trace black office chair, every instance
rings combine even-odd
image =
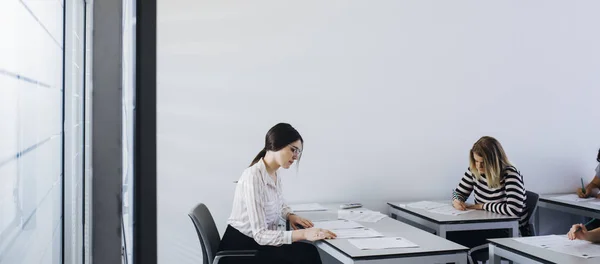
[[[255,250],[229,250],[217,252],[219,245],[221,239],[211,213],[204,204],[200,203],[188,214],[194,225],[201,244],[203,256],[203,264],[218,264],[221,259],[228,258],[236,258],[239,260],[247,260],[250,258],[256,257],[257,251]]]
[[[536,228],[534,224],[534,218],[532,217],[537,209],[537,205],[539,198],[538,194],[530,191],[526,191],[526,209],[528,214],[526,218],[527,224],[526,226],[519,228],[520,236],[522,237],[535,236],[537,235]],[[479,261],[486,264],[489,259],[488,243],[472,248],[468,253],[468,259],[470,264],[475,264]]]
[[[521,237],[537,236],[537,231],[533,221],[535,220],[533,217],[537,209],[537,204],[539,199],[539,195],[536,193],[530,191],[526,191],[526,206],[528,213],[526,220],[528,224],[525,226],[520,228]]]

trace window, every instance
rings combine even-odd
[[[0,263],[62,263],[62,230],[63,154],[63,23],[63,3],[59,1],[5,0],[0,3],[0,16],[4,22],[0,24],[0,88],[0,165]]]

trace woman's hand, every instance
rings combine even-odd
[[[584,189],[580,188],[577,189],[577,195],[581,198],[588,198],[593,190],[589,186],[585,188],[585,195],[583,192]]]
[[[467,209],[467,208],[464,202],[457,199],[454,199],[453,202],[453,206],[455,209],[463,211]]]
[[[305,228],[310,228],[314,226],[314,225],[310,220],[306,219],[294,214],[290,214],[288,217],[289,223],[290,221],[290,226],[295,230],[296,230],[300,228],[297,226],[301,226]]]
[[[570,240],[574,240],[577,239],[582,240],[586,240],[587,232],[588,231],[586,227],[582,224],[577,224],[573,225],[567,235]]]
[[[325,239],[332,239],[336,238],[336,234],[328,230],[319,228],[310,228],[308,229],[304,229],[304,239],[310,241],[315,241]]]

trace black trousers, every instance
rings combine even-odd
[[[252,238],[247,236],[236,229],[228,225],[224,235],[219,246],[219,251],[226,250],[258,250],[257,258],[251,259],[246,259],[242,260],[238,258],[233,258],[229,260],[225,257],[222,262],[228,264],[233,263],[261,263],[294,264],[322,264],[318,251],[314,245],[307,243],[299,242],[278,246],[264,246],[260,245]]]
[[[501,238],[505,238],[510,236],[509,230],[505,229],[493,229],[489,230],[482,230],[460,231],[453,231],[447,233],[446,239],[462,245],[471,249],[477,246],[488,243],[486,239]]]

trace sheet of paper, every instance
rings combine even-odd
[[[519,242],[522,243],[534,246],[546,248],[546,247],[555,246],[560,246],[566,242],[566,241],[560,239],[560,236],[553,235],[549,235],[547,236],[543,236],[525,237],[513,238],[514,240]]]
[[[459,215],[467,213],[474,211],[475,210],[467,210],[463,211],[455,209],[452,205],[444,205],[444,206],[436,208],[427,211],[434,213],[448,215]]]
[[[332,230],[332,232],[336,234],[337,238],[338,239],[359,238],[360,238],[383,237],[384,236],[380,233],[372,229],[366,228],[360,228],[356,229],[346,229]]]
[[[570,194],[566,195],[554,197],[552,198],[566,201],[577,202],[581,202],[595,200],[595,198],[594,197],[586,198],[579,198],[577,194]]]
[[[328,209],[317,203],[310,203],[308,204],[300,204],[290,205],[290,207],[294,212],[313,211],[325,211]]]
[[[407,204],[408,208],[409,207],[420,209],[429,210],[441,207],[447,205],[443,203],[442,203],[427,201],[422,201],[418,202]]]
[[[591,242],[579,240],[569,240],[566,236],[550,235],[548,236],[529,237],[517,238],[513,239],[519,242],[530,245],[543,248],[557,252],[583,258],[589,258],[600,257],[600,245],[591,243]]]
[[[409,248],[420,247],[417,245],[410,241],[400,237],[384,237],[382,238],[378,238],[356,239],[352,239],[348,240],[351,244],[358,248],[362,250],[377,249],[402,248]]]
[[[326,229],[330,230],[343,229],[345,229],[364,228],[364,226],[354,221],[346,220],[333,220],[329,221],[319,221],[313,222],[314,226],[314,227]]]
[[[591,242],[579,240],[572,245],[558,248],[549,248],[552,250],[566,254],[584,258],[596,258],[600,257],[600,246],[597,244],[592,244]]]
[[[590,201],[589,203],[595,205],[600,206],[600,199],[595,199],[594,201]]]
[[[377,212],[363,209],[361,210],[339,210],[338,213],[338,217],[339,219],[343,219],[361,222],[377,222],[386,217],[388,216]]]

